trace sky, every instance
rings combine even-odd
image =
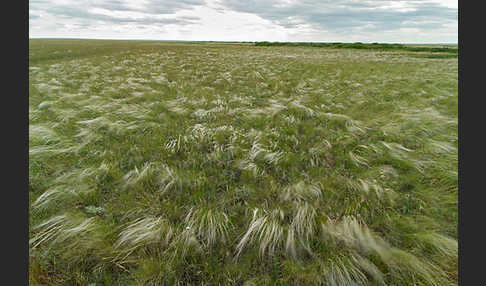
[[[29,0],[29,38],[75,38],[209,41],[270,41],[293,42],[366,42],[401,43],[458,43],[458,2],[449,0],[136,0]]]

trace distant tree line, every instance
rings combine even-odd
[[[409,46],[402,44],[371,43],[363,43],[359,42],[353,43],[342,43],[338,42],[330,43],[303,42],[272,42],[265,41],[261,42],[255,42],[254,45],[257,46],[299,46],[320,47],[339,48],[362,49],[389,50],[404,50],[418,52],[437,52],[452,53],[457,54],[459,50],[455,48],[441,47],[423,47]]]

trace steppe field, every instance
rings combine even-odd
[[[31,39],[29,45],[29,275],[30,285],[371,285],[458,285],[458,61],[457,54],[421,49],[368,49],[301,46],[267,46],[248,43],[124,41]]]

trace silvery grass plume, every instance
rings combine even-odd
[[[388,155],[395,159],[402,161],[406,164],[410,164],[414,168],[421,173],[424,173],[425,167],[431,164],[433,162],[422,160],[416,159],[417,154],[416,154],[415,150],[409,149],[398,143],[381,141],[377,144],[361,145],[360,146],[380,156]]]
[[[185,181],[182,176],[172,169],[165,165],[162,171],[158,177],[159,190],[162,194],[170,190],[182,190],[183,187],[185,183]]]
[[[196,124],[191,128],[190,129],[190,134],[193,139],[194,137],[195,142],[202,143],[206,142],[210,142],[212,137],[212,132],[211,128],[205,125],[201,124]]]
[[[75,104],[79,106],[77,107],[86,111],[90,111],[94,114],[106,114],[110,112],[113,107],[112,102],[108,102],[105,98],[99,96],[91,95],[93,96],[86,97],[82,100],[75,101]]]
[[[308,183],[301,181],[295,184],[290,185],[283,189],[283,191],[280,196],[281,201],[293,201],[302,202],[300,201],[307,202],[305,201],[312,202],[318,200],[322,195],[321,188],[317,184],[313,183]]]
[[[196,124],[187,130],[188,135],[179,135],[175,138],[169,139],[164,146],[166,150],[174,153],[182,151],[187,152],[191,151],[191,146],[196,146],[200,147],[204,145],[210,146],[214,150],[223,148],[231,147],[230,150],[234,148],[233,144],[243,135],[239,130],[237,130],[232,126],[224,125],[212,128],[203,124]],[[219,135],[224,135],[225,133],[229,135],[230,139],[229,146],[218,144],[215,138]]]
[[[153,162],[146,162],[139,170],[136,166],[134,170],[129,171],[123,178],[126,182],[126,186],[132,186],[141,185],[145,183],[150,183],[154,178],[159,170],[159,165]]]
[[[54,183],[59,184],[72,185],[76,185],[91,184],[101,179],[108,174],[113,167],[111,163],[103,162],[97,167],[92,167],[76,169],[65,173],[61,175],[54,180]]]
[[[315,234],[316,228],[315,220],[316,216],[316,210],[309,203],[306,202],[302,203],[298,203],[294,204],[294,214],[291,222],[287,229],[287,237],[285,245],[285,250],[287,254],[293,258],[297,258],[297,245],[302,246],[307,252],[312,254],[312,250],[310,248],[309,243],[314,234]]]
[[[103,116],[88,120],[78,121],[77,123],[87,127],[87,128],[82,129],[82,132],[75,136],[80,137],[89,136],[89,132],[95,132],[103,134],[107,133],[112,134],[120,135],[126,133],[127,128],[131,125],[126,122],[121,120],[113,121]]]
[[[346,179],[346,184],[348,188],[362,195],[366,198],[377,198],[381,201],[389,200],[391,202],[396,195],[394,191],[388,188],[383,188],[376,180],[362,179],[352,180],[354,179]]]
[[[351,119],[346,121],[345,126],[347,131],[354,135],[361,135],[366,133],[370,128],[367,127],[361,122],[360,121]]]
[[[258,166],[255,161],[256,157],[263,152],[265,150],[259,147],[261,146],[258,142],[254,142],[253,141],[252,146],[249,150],[245,150],[247,153],[245,157],[235,162],[238,169],[244,170],[248,170],[252,171],[252,172],[255,177],[260,176],[264,174],[264,171],[260,168]]]
[[[428,249],[441,254],[442,255],[450,257],[457,258],[458,254],[458,241],[451,238],[437,233],[427,232],[423,232],[421,233],[417,233],[410,236],[420,246],[425,249]]]
[[[33,229],[36,233],[29,242],[29,244],[33,250],[42,244],[59,245],[63,244],[72,247],[87,247],[91,244],[96,242],[95,240],[96,236],[95,235],[99,228],[95,217],[87,218],[81,215],[75,214],[66,214],[53,217],[34,227]]]
[[[184,148],[184,143],[187,142],[187,138],[188,137],[179,135],[178,137],[173,139],[169,139],[165,145],[164,144],[164,148],[172,153],[174,153],[178,152]]]
[[[266,153],[263,157],[262,159],[268,164],[276,165],[284,158],[285,154],[284,152],[280,151],[276,152],[272,152],[266,151]]]
[[[320,262],[320,268],[323,273],[324,284],[332,286],[362,286],[371,285],[368,276],[372,278],[380,285],[385,285],[383,279],[383,275],[376,267],[376,266],[369,261],[359,256],[353,256],[349,257],[343,256],[335,256],[337,257],[329,258],[325,262]]]
[[[315,147],[311,147],[308,152],[309,152],[310,158],[310,165],[313,167],[317,167],[322,165],[326,163],[326,159],[323,159],[328,151],[332,146],[328,140],[324,139],[323,139],[319,145]]]
[[[194,231],[195,235],[203,241],[204,241],[207,246],[212,246],[220,241],[224,243],[226,242],[228,235],[228,228],[231,227],[231,223],[228,218],[228,216],[224,212],[212,209],[202,208],[195,209],[191,208],[189,212],[185,218],[186,227]]]
[[[216,113],[221,112],[225,109],[222,107],[213,107],[215,108],[207,109],[202,109],[200,108],[196,110],[192,113],[192,116],[198,119],[202,120],[206,120],[214,118]]]
[[[350,117],[350,116],[342,114],[337,113],[325,112],[320,111],[318,114],[322,119],[326,119],[343,124],[343,128],[351,134],[355,136],[365,134],[370,128],[365,126],[361,121],[355,120]]]
[[[67,187],[58,186],[47,190],[34,201],[33,206],[36,209],[46,209],[54,203],[63,201],[63,202],[67,203],[71,200],[75,200],[80,197],[79,190]]]
[[[302,248],[308,253],[312,254],[309,244],[316,230],[316,209],[306,202],[293,204],[293,214],[289,223],[285,222],[286,218],[284,212],[278,208],[271,211],[266,211],[256,208],[253,210],[253,217],[247,231],[236,247],[237,252],[235,258],[236,260],[244,248],[251,244],[259,244],[259,254],[261,258],[267,253],[272,256],[277,249],[282,247],[287,255],[293,258],[297,258]]]
[[[441,114],[434,108],[428,108],[421,110],[417,109],[415,110],[407,110],[399,114],[404,122],[402,125],[402,130],[407,129],[407,133],[413,132],[421,136],[415,136],[415,140],[424,141],[424,136],[433,137],[439,134],[442,135],[450,134],[447,136],[451,139],[457,139],[457,135],[451,134],[451,130],[457,130],[457,123],[458,125],[457,117],[448,117]]]
[[[312,117],[317,114],[313,109],[302,104],[300,100],[297,99],[290,102],[288,106],[293,107],[294,107],[303,111],[308,117]]]
[[[124,103],[121,107],[115,110],[114,113],[121,116],[129,116],[134,118],[138,120],[145,120],[149,119],[149,115],[151,111],[151,109],[139,104],[130,104]]]
[[[413,152],[414,150],[409,149],[398,143],[381,141],[381,144],[394,154],[395,156],[399,158],[402,157],[406,157],[407,155],[407,154],[403,152]]]
[[[261,108],[257,108],[253,107],[249,108],[239,108],[241,115],[246,117],[250,119],[267,116],[273,117],[279,113],[283,110],[288,109],[288,107],[279,101],[277,100],[269,99],[270,104],[269,105]],[[231,114],[236,113],[236,111],[232,109]]]
[[[391,121],[393,122],[389,122],[379,127],[379,128],[383,133],[386,136],[398,136],[402,134],[403,134],[404,130],[403,129],[404,126],[399,122],[395,122]],[[420,137],[416,138],[419,139],[420,139]]]
[[[314,207],[307,202],[303,202],[305,203],[300,203],[294,204],[294,215],[291,224],[291,228],[295,231],[295,235],[296,234],[307,241],[314,235],[315,231],[315,223],[316,211]]]
[[[438,154],[446,154],[457,155],[457,148],[451,144],[446,142],[431,139],[427,140],[427,141],[424,149],[427,151]]]
[[[198,240],[194,229],[186,226],[183,230],[176,235],[169,246],[171,253],[172,259],[180,259],[185,257],[188,253],[193,252],[198,252],[202,251],[203,247]]]
[[[248,153],[248,158],[251,162],[255,162],[257,160],[262,160],[269,164],[278,164],[283,155],[283,152],[271,152],[263,147],[263,145],[256,141],[254,143],[253,141],[251,148]]]
[[[42,231],[38,232],[33,238],[29,240],[29,244],[31,248],[35,248],[44,242],[48,242],[55,239],[64,229],[68,219],[66,215],[61,215],[59,216],[55,216],[44,222],[36,226],[33,230],[37,230],[42,229]]]
[[[353,163],[358,167],[361,165],[369,167],[369,163],[367,159],[357,154],[352,151],[350,151],[348,152],[349,158],[350,158],[352,163]]]
[[[91,129],[87,128],[80,128],[80,131],[73,137],[76,138],[80,138],[81,142],[76,146],[76,150],[78,151],[82,150],[88,146],[88,145],[95,144],[100,141],[104,138],[103,134]]]
[[[30,124],[29,127],[29,143],[33,143],[37,145],[37,143],[40,145],[46,145],[59,142],[61,139],[57,133],[51,128],[49,126],[34,124]]]
[[[29,124],[29,157],[34,158],[40,158],[50,156],[65,154],[75,152],[79,149],[79,146],[73,144],[68,141],[62,139],[57,132],[53,130],[51,126],[33,124]]]
[[[428,161],[420,160],[413,157],[415,150],[409,149],[398,143],[381,141],[380,143],[385,147],[385,152],[394,158],[400,160],[404,162],[412,165],[415,169],[421,173],[424,173],[426,166],[431,164],[432,162]]]
[[[41,146],[43,145],[39,146],[29,147],[29,158],[43,158],[58,155],[62,155],[66,154],[75,153],[79,151],[80,150],[80,146],[73,145],[69,146],[70,145],[66,146],[63,144],[54,144],[56,145]]]
[[[327,112],[320,112],[319,114],[323,117],[328,119],[340,121],[347,122],[352,120],[349,116],[342,114]]]
[[[254,177],[258,177],[263,175],[265,171],[258,167],[258,165],[251,161],[247,159],[237,160],[236,166],[241,170],[250,170]]]
[[[78,114],[79,112],[73,109],[69,108],[64,108],[60,109],[53,109],[54,113],[55,113],[58,120],[62,123],[67,123],[72,120],[74,120],[79,116]]]
[[[352,150],[348,152],[349,157],[354,165],[358,167],[363,166],[370,167],[369,162],[369,160],[362,156],[370,155],[369,154],[373,151],[369,146],[362,144],[361,144],[357,146]]]
[[[263,80],[261,81],[265,80],[265,79],[260,72],[256,71],[254,71],[253,74],[254,78],[259,80]]]
[[[119,235],[118,240],[115,244],[115,248],[119,249],[120,253],[116,258],[116,260],[126,261],[126,258],[135,251],[146,247],[155,246],[159,248],[167,247],[174,235],[174,232],[167,219],[160,217],[151,217],[140,218],[133,221],[126,225]]]
[[[352,217],[345,217],[339,222],[329,220],[326,224],[322,224],[323,235],[326,240],[332,240],[344,243],[349,249],[353,250],[359,255],[366,257],[372,255],[376,255],[380,258],[381,262],[385,264],[390,272],[398,279],[405,279],[410,276],[415,277],[415,281],[421,285],[439,285],[445,275],[443,271],[435,265],[423,261],[411,254],[391,246],[382,239],[374,234],[365,226],[360,225],[357,220]]]
[[[284,217],[284,212],[278,208],[271,211],[270,212],[255,208],[253,212],[253,216],[247,231],[236,247],[236,258],[238,258],[243,249],[249,244],[259,242],[259,254],[262,258],[267,251],[271,255],[273,255],[274,251],[283,243],[284,231],[282,224]]]
[[[29,113],[28,111],[29,119],[29,123],[32,122],[39,120],[40,116],[42,112],[38,109],[31,106],[29,106]]]
[[[309,85],[307,81],[300,81],[298,85],[295,88],[296,92],[300,94],[305,94],[312,90],[312,88],[310,87],[305,87]]]
[[[399,176],[397,170],[391,166],[389,165],[382,165],[378,167],[378,168],[380,175],[381,178],[396,178]]]
[[[243,170],[251,170],[255,178],[264,174],[264,170],[257,164],[260,162],[264,162],[267,164],[277,165],[281,160],[285,158],[285,153],[280,151],[272,152],[265,148],[262,144],[258,142],[259,137],[257,134],[257,140],[253,141],[251,147],[247,152],[247,154],[244,158],[237,161],[237,167]]]
[[[53,180],[54,187],[47,190],[34,201],[33,207],[37,209],[44,209],[56,203],[63,202],[67,204],[71,201],[81,200],[84,195],[94,191],[94,185],[96,181],[100,180],[109,173],[111,167],[108,163],[103,163],[97,168],[76,169],[65,173]]]
[[[164,164],[156,162],[147,162],[139,169],[136,167],[132,170],[127,173],[123,178],[125,182],[125,187],[146,187],[150,185],[156,186],[161,194],[163,194],[170,190],[181,190],[185,184],[185,180],[181,174],[177,171]]]
[[[440,113],[436,108],[432,107],[428,107],[423,109],[409,109],[405,108],[398,114],[408,121],[419,123],[432,122],[436,123],[440,122],[442,126],[449,125],[453,126],[457,125],[457,118],[448,117]]]
[[[291,114],[289,115],[287,115],[283,116],[283,119],[288,122],[288,123],[292,125],[293,124],[299,123],[300,121],[301,120],[297,118]]]
[[[267,107],[265,109],[267,110],[265,111],[267,115],[273,116],[279,113],[280,113],[280,111],[287,109],[287,106],[279,102],[278,100],[271,99],[269,100],[271,104]]]
[[[243,116],[247,118],[247,120],[251,120],[257,118],[268,115],[267,112],[266,108],[257,108],[254,107],[250,108],[241,108],[242,117]],[[233,113],[235,113],[235,111],[230,112]]]
[[[194,146],[198,146],[205,142],[212,142],[212,133],[206,133],[204,138],[193,136],[192,134],[186,135],[179,135],[175,138],[169,139],[164,146],[165,149],[172,153],[183,152],[190,152],[192,147]],[[206,141],[198,141],[202,139]]]

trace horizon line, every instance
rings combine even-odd
[[[261,42],[284,43],[374,43],[397,44],[409,44],[440,45],[458,45],[458,42],[409,42],[390,42],[362,41],[348,42],[326,41],[255,41],[233,40],[172,40],[164,39],[166,40],[154,39],[133,39],[111,38],[105,38],[71,37],[48,37],[38,36],[30,37],[29,35],[29,40],[34,39],[60,39],[83,40],[103,40],[126,41],[143,41],[166,42],[207,42],[236,43],[254,43]]]

